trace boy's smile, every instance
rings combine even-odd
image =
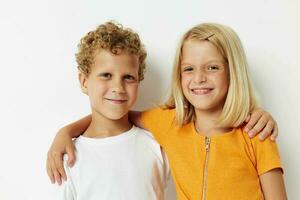
[[[107,100],[113,103],[117,104],[121,104],[126,102],[128,100],[119,99],[115,98],[117,99],[104,98]]]

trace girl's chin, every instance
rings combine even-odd
[[[207,112],[218,113],[222,112],[222,107],[209,105],[196,105],[195,107],[194,105],[195,112]]]

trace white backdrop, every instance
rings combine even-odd
[[[226,24],[234,28],[240,36],[245,47],[251,68],[252,76],[264,108],[270,112],[278,122],[280,129],[279,145],[285,170],[285,178],[289,199],[296,199],[300,197],[299,185],[300,175],[299,169],[300,141],[300,108],[299,104],[300,70],[299,40],[300,30],[299,22],[300,16],[300,1],[261,0],[237,1],[232,0],[222,1],[213,0],[177,1],[172,0],[132,1],[95,1],[54,0],[48,1],[34,0],[5,2],[0,0],[0,59],[1,74],[0,83],[1,87],[0,118],[1,129],[0,148],[0,199],[45,200],[54,198],[53,186],[49,182],[45,168],[46,153],[55,134],[60,127],[89,113],[89,105],[87,97],[80,92],[74,56],[79,39],[88,31],[95,28],[98,24],[113,19],[136,30],[140,35],[148,50],[148,71],[141,87],[137,109],[143,109],[161,102],[165,98],[169,85],[172,62],[179,37],[191,26],[203,22],[217,22]]]

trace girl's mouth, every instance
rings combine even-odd
[[[196,89],[191,89],[192,93],[196,95],[205,95],[210,93],[213,89],[214,88],[194,88]]]

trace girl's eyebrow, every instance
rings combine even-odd
[[[204,64],[218,63],[224,63],[224,61],[219,59],[212,59],[214,60],[210,60]]]
[[[179,65],[183,66],[181,65],[193,65],[191,64],[186,62],[183,62]]]
[[[211,59],[213,60],[208,60],[208,61],[202,64],[203,65],[205,65],[213,63],[220,63],[224,64],[224,61],[219,59]],[[181,62],[180,66],[181,65],[182,66],[186,65],[190,65],[193,66],[193,64],[186,62]]]

